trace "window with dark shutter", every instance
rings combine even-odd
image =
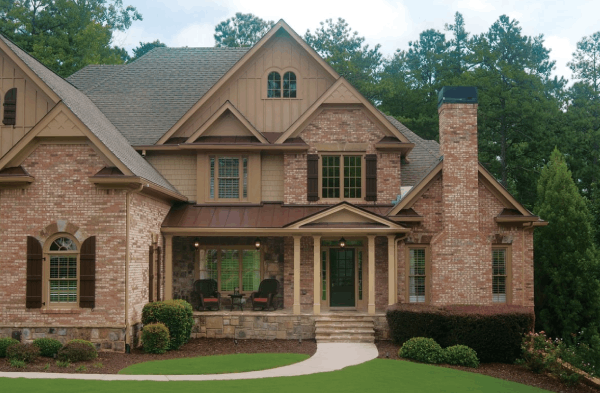
[[[27,276],[26,287],[26,308],[42,308],[42,285],[43,263],[43,251],[42,246],[36,238],[29,236],[27,238],[27,263],[26,272]]]
[[[96,250],[96,237],[92,236],[85,240],[81,246],[80,261],[80,297],[79,306],[82,308],[95,308],[95,272]]]
[[[4,110],[3,125],[16,125],[16,111],[17,89],[13,88],[8,90],[4,98]]]
[[[307,197],[308,201],[315,201],[319,200],[319,190],[318,185],[319,173],[318,162],[319,156],[316,154],[307,154]]]
[[[154,272],[154,255],[155,247],[156,246],[152,245],[149,248],[149,288],[148,301],[152,303],[155,299],[154,298],[154,288],[155,284],[154,277],[155,279]]]
[[[367,154],[365,158],[366,170],[366,192],[365,197],[366,201],[377,201],[377,154]]]

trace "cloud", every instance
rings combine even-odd
[[[547,48],[551,49],[550,56],[551,59],[556,61],[556,68],[553,73],[555,75],[568,77],[571,75],[571,71],[567,65],[568,62],[572,60],[572,55],[576,49],[576,45],[567,38],[554,35],[545,38],[545,42],[544,43]]]
[[[489,2],[485,0],[462,0],[457,3],[458,10],[462,10],[466,9],[479,12],[488,12],[495,11],[495,7]]]
[[[182,47],[186,46],[191,47],[210,47],[214,46],[214,25],[210,23],[203,23],[201,24],[191,24],[181,29],[171,38],[167,44],[172,47]]]
[[[124,47],[132,55],[132,49],[138,47],[140,42],[152,42],[158,39],[162,42],[165,42],[165,38],[161,34],[153,32],[149,32],[142,28],[137,26],[133,26],[124,32],[118,31],[118,30],[113,33],[113,39],[112,44],[120,47]]]

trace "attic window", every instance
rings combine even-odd
[[[296,82],[296,77],[295,73],[291,72],[287,72],[284,74],[283,81],[283,97],[286,98],[296,98],[297,87]]]
[[[274,71],[274,72],[269,73],[268,77],[267,92],[267,98],[281,98],[281,77],[279,73]]]
[[[13,88],[8,90],[4,98],[4,110],[3,125],[16,125],[16,109],[17,89]]]

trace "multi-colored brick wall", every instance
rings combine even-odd
[[[300,134],[301,138],[309,145],[309,154],[321,153],[320,149],[326,144],[330,146],[337,144],[341,146],[348,144],[355,146],[346,153],[350,154],[356,152],[371,154],[377,154],[377,175],[378,179],[377,192],[377,204],[388,204],[395,199],[400,192],[400,153],[381,153],[375,149],[375,144],[381,140],[385,135],[367,115],[362,108],[328,108],[322,110]],[[307,154],[288,153],[284,155],[284,169],[285,173],[284,186],[284,203],[289,204],[308,204],[307,197]],[[338,151],[326,149],[327,153],[338,154]],[[322,204],[323,200],[319,200],[311,204]]]

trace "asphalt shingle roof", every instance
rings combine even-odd
[[[67,79],[84,92],[120,131],[132,145],[152,145],[159,139],[247,52],[250,48],[172,48],[162,47],[154,49],[132,63],[123,66],[94,86],[90,86],[89,80],[93,79],[92,75],[97,72],[101,79],[108,72],[90,65]]]
[[[134,150],[128,142],[109,120],[94,104],[87,96],[65,80],[50,70],[5,37],[0,34],[0,39],[51,89],[59,96],[62,101],[117,158],[135,175],[143,178],[157,185],[177,193],[177,191],[159,172]]]
[[[112,75],[121,70],[126,65],[122,64],[116,65],[89,65],[73,74],[66,79],[80,90],[84,92],[88,91],[107,80]]]

